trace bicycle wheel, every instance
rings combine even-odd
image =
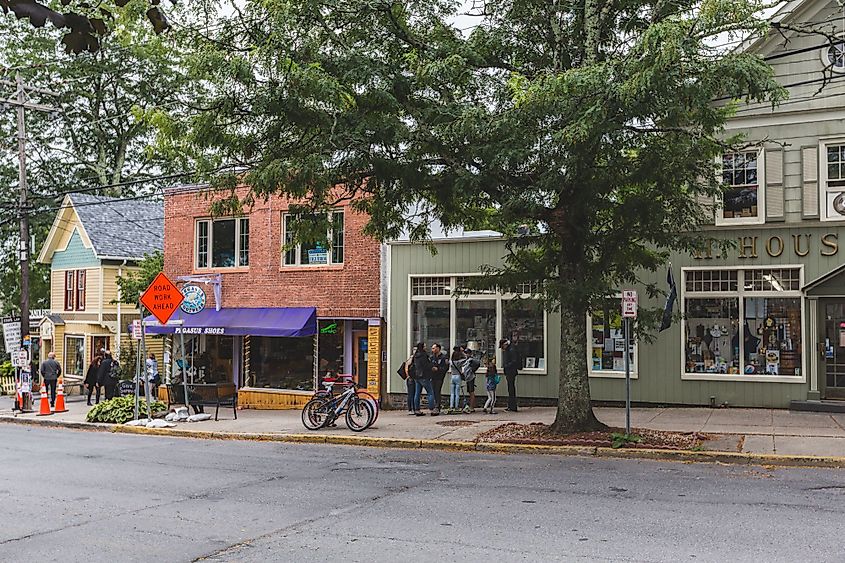
[[[374,415],[373,424],[377,420],[380,410],[379,404],[375,397],[366,391],[359,390],[357,393],[362,399],[367,401],[371,403],[373,407],[374,411]]]
[[[316,430],[325,426],[330,419],[332,401],[324,397],[318,397],[310,400],[303,408],[301,415],[303,424],[308,430]]]
[[[349,429],[356,432],[360,432],[367,429],[374,421],[376,415],[373,406],[368,400],[353,398],[346,412],[346,423]]]

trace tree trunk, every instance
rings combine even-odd
[[[559,392],[557,415],[552,427],[553,432],[562,434],[576,432],[598,430],[608,428],[594,416],[591,404],[587,363],[586,307],[574,305],[570,302],[561,304],[561,326]]]

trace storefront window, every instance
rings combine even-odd
[[[684,272],[685,278],[684,310],[685,368],[687,374],[724,374],[742,377],[765,376],[800,376],[802,372],[802,304],[800,295],[801,273],[799,268],[776,268],[740,269],[708,270],[708,278],[737,280],[731,284],[701,282],[703,271]]]
[[[745,367],[744,374],[801,375],[801,307],[800,298],[771,298],[755,297],[745,299],[744,348]]]
[[[739,307],[737,298],[720,298],[702,299],[694,298],[686,300],[686,320],[687,332],[686,355],[686,369],[688,373],[702,373],[735,374],[739,373],[739,353],[738,330]]]
[[[538,301],[527,299],[510,299],[502,301],[503,337],[509,339],[517,349],[523,361],[523,369],[545,369],[546,365],[545,350],[545,333],[544,312]]]
[[[625,343],[623,321],[621,314],[621,299],[605,300],[601,308],[593,311],[590,317],[591,335],[591,357],[589,365],[591,372],[608,372],[624,374],[625,370]],[[629,344],[628,351],[630,368],[632,372],[636,370],[635,357],[635,339],[632,333],[629,337]]]
[[[65,365],[64,370],[67,375],[81,376],[85,375],[85,361],[84,357],[85,351],[85,337],[67,336],[65,339]]]
[[[496,336],[496,300],[458,300],[456,304],[456,332],[457,344],[465,345],[472,350],[480,352],[483,357],[495,357],[497,343]],[[448,339],[439,341],[443,348],[449,350],[449,345]],[[435,342],[430,341],[429,346]]]
[[[234,337],[218,335],[206,335],[205,352],[198,356],[195,366],[199,371],[200,379],[206,383],[229,382],[233,380],[233,363]]]
[[[429,348],[432,343],[439,342],[446,349],[451,340],[450,331],[450,301],[414,301],[412,309],[412,346],[419,342],[424,342]]]
[[[246,357],[247,386],[259,388],[286,389],[313,391],[314,341],[313,337],[281,338],[248,336],[248,353]]]
[[[345,324],[343,320],[328,320],[324,319],[318,321],[318,372],[320,385],[322,385],[322,379],[327,375],[335,376],[344,372],[344,326]]]

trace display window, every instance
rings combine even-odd
[[[588,368],[590,376],[597,377],[625,377],[625,342],[623,320],[621,313],[621,297],[617,298],[604,300],[601,305],[591,312],[588,316],[588,333],[590,337]],[[636,340],[632,332],[629,336],[628,349],[630,374],[632,378],[637,378],[636,345]]]
[[[801,293],[801,267],[790,268],[744,268],[713,270],[691,270],[683,272],[684,278],[682,302],[684,318],[682,334],[683,344],[684,379],[770,380],[801,382],[803,373],[803,311]]]
[[[538,300],[530,298],[536,288],[526,284],[525,290],[531,292],[523,294],[504,294],[489,290],[474,289],[468,280],[477,274],[466,274],[455,276],[415,276],[410,278],[410,290],[411,296],[409,328],[410,347],[421,341],[428,347],[437,342],[446,350],[457,345],[467,346],[483,357],[494,358],[501,364],[501,353],[498,347],[498,341],[503,338],[509,339],[517,349],[523,361],[522,373],[546,374],[546,313]]]
[[[244,338],[244,362],[246,387],[314,391],[314,337],[304,337],[284,338],[251,336]]]
[[[345,359],[344,354],[345,322],[341,320],[320,319],[318,323],[318,385],[321,389],[323,380],[326,376],[334,377],[344,372]]]
[[[74,376],[85,376],[85,337],[81,336],[65,336],[65,359],[64,374]]]

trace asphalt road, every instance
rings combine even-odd
[[[488,561],[844,561],[845,555],[845,472],[833,470],[747,468],[704,464],[413,451],[351,447],[193,440],[0,425],[0,561],[167,561],[427,561]]]

